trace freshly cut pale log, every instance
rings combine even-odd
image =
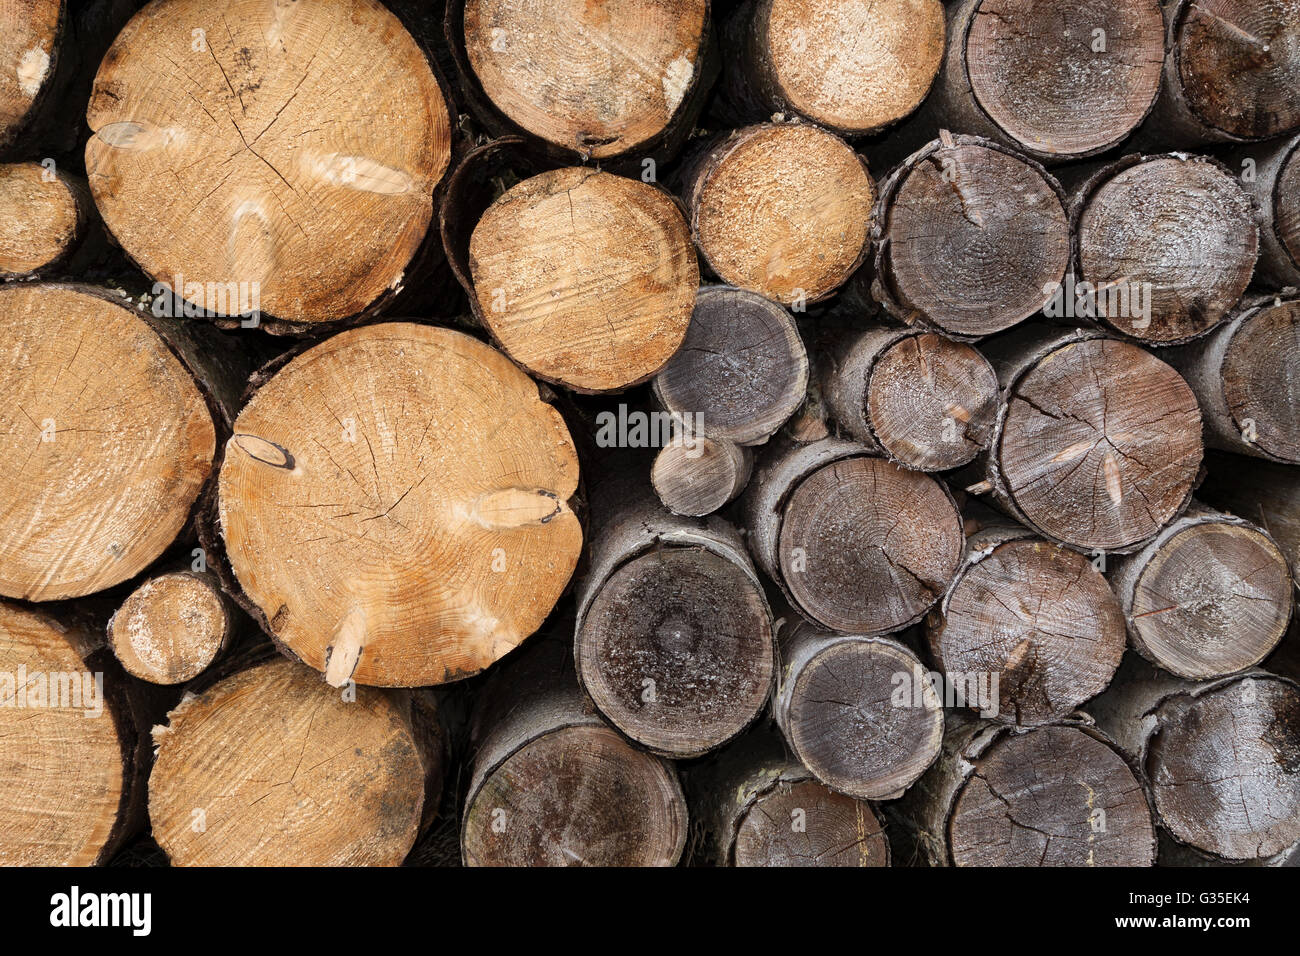
[[[1286,557],[1269,534],[1247,521],[1194,505],[1185,515],[1170,524],[1138,554],[1115,560],[1110,578],[1124,608],[1131,645],[1149,661],[1180,677],[1197,680],[1221,677],[1258,664],[1279,644],[1287,629],[1293,606],[1293,583]]]
[[[394,866],[400,864],[437,808],[442,782],[443,741],[432,696],[428,691],[405,692],[353,687],[341,692],[324,685],[308,667],[278,658],[232,675],[196,696],[188,695],[152,733],[157,755],[149,781],[149,810],[154,836],[175,866]]]
[[[12,0],[0,6],[0,148],[9,145],[17,136],[47,89],[54,74],[53,68],[64,26],[64,3],[60,0]]]
[[[679,348],[686,334],[699,282],[699,272],[687,225],[675,201],[653,185],[590,169],[571,167],[539,174],[511,187],[488,208],[473,230],[468,256],[478,314],[506,353],[541,378],[585,392],[619,390],[648,379],[661,369]]]
[[[710,437],[743,445],[761,444],[777,432],[805,399],[810,369],[805,346],[789,311],[755,292],[729,287],[706,287],[699,290],[687,333],[680,349],[653,381],[654,395],[664,408],[680,415],[699,415],[700,428]]]
[[[1164,11],[1167,24],[1163,83],[1159,100],[1135,140],[1143,146],[1186,147],[1209,142],[1238,142],[1270,138],[1300,128],[1300,0],[1168,0]]]
[[[486,667],[536,631],[566,587],[581,550],[582,530],[570,504],[578,484],[578,460],[566,426],[555,408],[542,400],[536,385],[502,354],[460,332],[409,323],[388,323],[353,329],[328,339],[290,361],[255,393],[236,421],[219,477],[219,518],[229,560],[252,610],[276,641],[338,686],[349,681],[388,686],[420,686],[460,679]]]
[[[708,267],[726,283],[757,292],[780,303],[800,305],[833,295],[866,258],[875,187],[864,161],[838,136],[805,123],[762,123],[728,133],[709,143],[684,174],[683,194],[688,202],[694,239]]]
[[[751,867],[889,867],[890,849],[880,818],[870,803],[831,790],[787,754],[780,737],[769,730],[757,730],[746,735],[703,764],[690,769],[685,780],[696,838],[690,860],[696,865]]]
[[[1300,684],[1257,669],[1219,680],[1195,683],[1171,677],[1135,655],[1128,655],[1112,687],[1087,708],[1144,773],[1152,794],[1158,821],[1174,839],[1220,862],[1264,862],[1290,852],[1300,838],[1300,738],[1295,731],[1300,718]]]
[[[1163,59],[1163,22],[1159,0],[1093,0],[1084,14],[1071,0],[964,0],[949,5],[947,51],[932,96],[916,119],[919,125],[932,130],[947,128],[991,137],[1040,159],[1062,161],[1094,155],[1118,145],[1141,123],[1157,99]]]
[[[589,571],[578,587],[574,653],[579,680],[602,714],[628,737],[655,753],[676,758],[696,757],[729,741],[755,720],[770,696],[775,665],[771,614],[759,579],[736,529],[718,517],[701,521],[672,514],[660,507],[638,476],[609,477],[592,491],[592,522],[600,529],[592,539]]]
[[[145,780],[149,761],[148,729],[153,716],[151,699],[130,682],[103,648],[103,637],[81,621],[65,620],[0,600],[0,764],[0,866],[84,866],[103,862],[144,823]]]
[[[865,446],[831,437],[800,444],[781,437],[761,460],[741,501],[747,542],[757,561],[800,613],[830,629],[866,635],[887,634],[916,623],[947,589],[960,561],[963,546],[962,521],[946,487],[924,475],[871,455]]]
[[[91,191],[110,231],[144,271],[206,311],[245,312],[251,299],[261,312],[286,324],[267,327],[288,331],[372,312],[399,288],[431,222],[434,190],[449,164],[451,127],[447,104],[424,54],[393,14],[375,0],[285,4],[248,0],[173,0],[149,5],[133,18],[110,49],[96,78],[87,118],[93,133],[85,149]],[[230,310],[229,291],[238,290],[242,308]]]
[[[664,446],[656,456],[651,473],[651,480],[657,495],[666,508],[678,515],[701,517],[715,512],[738,496],[749,480],[753,458],[749,449],[726,440],[695,436],[690,444],[677,443]]]
[[[471,731],[470,783],[462,819],[461,842],[463,861],[468,866],[674,866],[681,857],[687,834],[687,808],[676,773],[670,762],[635,749],[599,718],[577,683],[564,643],[552,640],[533,647],[498,671],[483,691]]]
[[[1269,282],[1275,287],[1300,286],[1300,135],[1286,139],[1244,147],[1225,156],[1225,161],[1257,203],[1261,214],[1260,253],[1257,272],[1260,279]]]
[[[223,593],[217,575],[211,571],[186,570],[169,571],[149,577],[126,598],[108,623],[109,645],[124,669],[135,677],[157,684],[178,684],[190,680],[206,669],[232,642],[238,623],[238,612],[233,602]]]
[[[106,291],[69,285],[25,284],[0,288],[0,362],[9,372],[0,377],[0,434],[5,437],[0,470],[0,595],[41,601],[83,596],[130,579],[157,558],[179,535],[212,469],[217,444],[213,415],[193,377],[149,319]]]
[[[765,118],[777,112],[793,112],[849,136],[878,132],[910,115],[926,97],[942,61],[944,45],[944,11],[939,0],[881,0],[865,4],[848,0],[751,0],[740,7],[724,28],[724,48],[736,58],[735,67],[724,72],[724,92],[733,113],[743,121]]]
[[[1119,603],[1106,580],[1086,556],[1041,539],[1025,528],[995,521],[973,532],[967,542],[967,557],[945,597],[925,621],[929,648],[951,687],[996,690],[997,699],[970,700],[968,706],[985,716],[1029,726],[1065,718],[1080,704],[1106,689],[1125,650],[1125,619]]]
[[[876,325],[855,334],[843,335],[819,368],[823,399],[839,427],[852,438],[882,452],[905,466],[924,471],[943,471],[970,463],[989,443],[1000,400],[996,375],[986,359],[975,348],[926,331]]]
[[[871,296],[902,322],[935,328],[957,338],[973,339],[1007,329],[1041,310],[1051,297],[1053,285],[1063,282],[1069,263],[1070,243],[1069,226],[1059,185],[1040,165],[985,138],[943,133],[892,171],[882,184],[872,227],[875,251]]]
[[[689,133],[709,83],[706,55],[711,27],[708,0],[610,0],[596,4],[580,0],[563,0],[540,7],[499,0],[453,0],[447,4],[447,33],[451,49],[461,56],[462,89],[477,115],[498,135],[512,127],[584,157],[601,160],[680,141]]]
[[[1202,458],[1200,411],[1192,390],[1176,371],[1139,347],[1104,337],[1100,332],[1036,327],[1019,330],[985,345],[984,351],[996,369],[1006,400],[988,453],[982,456],[982,481],[969,486],[971,493],[989,494],[999,507],[1050,540],[1087,550],[1128,552],[1144,544],[1187,506]]]
[[[918,658],[902,644],[889,638],[830,634],[803,623],[788,622],[779,642],[782,662],[772,708],[775,719],[796,758],[823,783],[837,791],[860,799],[885,800],[896,798],[924,772],[940,751],[944,724],[943,701]]]
[[[85,183],[61,171],[51,170],[35,162],[0,165],[0,277],[23,276],[50,269],[66,260],[74,250],[84,233],[91,201]]]
[[[930,770],[890,810],[902,843],[914,853],[914,860],[932,866],[1152,866],[1156,852],[1156,828],[1143,786],[1115,744],[1088,725],[1055,725],[1023,731],[963,716],[950,715],[941,754]]]
[[[1197,493],[1207,503],[1255,523],[1269,533],[1286,555],[1298,588],[1300,588],[1300,475],[1295,467],[1211,451],[1207,456],[1207,475]]]
[[[1122,333],[1154,345],[1174,344],[1195,338],[1220,323],[1239,301],[1250,283],[1259,251],[1259,231],[1252,202],[1231,172],[1215,160],[1182,154],[1127,157],[1096,172],[1075,193],[1070,211],[1076,240],[1075,303],[1064,317],[1096,319]]]
[[[1292,292],[1285,298],[1269,296],[1247,301],[1215,332],[1203,339],[1168,353],[1169,361],[1181,372],[1196,394],[1204,415],[1206,443],[1220,449],[1291,464],[1300,464],[1300,298]]]

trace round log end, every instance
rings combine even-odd
[[[113,652],[127,672],[143,680],[158,684],[177,684],[190,680],[207,668],[227,643],[233,626],[231,611],[215,582],[209,577],[187,572],[173,572],[148,579],[128,596],[109,623],[108,634]]]
[[[0,276],[31,274],[65,257],[77,242],[82,219],[77,196],[66,179],[35,163],[0,164]]]
[[[1250,443],[1274,459],[1300,465],[1300,417],[1295,396],[1300,394],[1300,300],[1293,300],[1265,306],[1245,318],[1228,343],[1222,366],[1223,396],[1230,414]]]
[[[788,783],[782,782],[768,792],[758,796],[739,821],[733,848],[733,865],[740,867],[883,867],[890,865],[889,845],[879,818],[870,804],[836,792],[813,779]]]
[[[9,144],[22,129],[35,103],[47,86],[52,75],[57,41],[64,4],[62,0],[26,0],[20,3],[7,4],[0,12],[0,146]]]
[[[752,460],[747,451],[727,441],[695,436],[690,443],[675,443],[664,446],[656,456],[651,472],[651,481],[660,500],[669,510],[679,515],[700,517],[713,513],[735,498],[743,489],[749,478]]]

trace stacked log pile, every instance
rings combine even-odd
[[[1295,0],[1106,0],[1082,6],[1062,0],[446,0],[29,0],[0,5],[0,864],[105,864],[123,855],[176,865],[1094,866],[1275,865],[1300,861],[1300,3]]]

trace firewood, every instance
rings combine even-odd
[[[1298,588],[1300,588],[1300,484],[1294,467],[1212,451],[1207,456],[1207,476],[1196,493],[1205,502],[1256,524],[1270,534],[1286,555]]]
[[[747,734],[704,763],[693,767],[685,777],[694,831],[699,834],[690,853],[695,865],[754,867],[820,866],[827,867],[889,867],[890,849],[879,817],[870,803],[831,790],[787,754],[778,735],[766,729]]]
[[[240,413],[219,476],[219,519],[228,556],[251,610],[275,640],[338,687],[348,681],[387,686],[421,686],[454,680],[480,671],[536,631],[569,582],[581,549],[582,530],[570,504],[578,483],[578,460],[567,429],[557,410],[542,399],[535,384],[498,352],[460,332],[408,323],[385,323],[343,332],[295,357],[260,387]]]
[[[1128,656],[1111,688],[1088,706],[1089,713],[1143,771],[1151,791],[1157,819],[1175,840],[1219,862],[1265,861],[1289,852],[1300,839],[1300,784],[1296,773],[1300,755],[1296,727],[1300,717],[1300,684],[1257,669],[1215,681],[1193,683],[1162,673],[1135,655]]]
[[[479,315],[506,354],[540,378],[586,392],[621,390],[655,375],[680,347],[687,330],[700,279],[686,221],[669,195],[649,184],[590,169],[569,166],[526,179],[503,193],[478,220],[469,242],[468,261]]]
[[[447,3],[446,34],[458,68],[462,91],[477,116],[495,136],[521,130],[582,159],[608,160],[634,151],[643,156],[661,150],[670,155],[690,131],[716,70],[706,56],[711,38],[709,0],[620,0],[593,5],[582,0],[569,0],[540,9],[499,0],[453,0]]]
[[[1259,278],[1275,287],[1300,286],[1300,136],[1293,136],[1287,139],[1256,144],[1225,154],[1224,160],[1249,194],[1255,198],[1261,213],[1260,252],[1257,271]]]
[[[810,369],[805,346],[789,311],[756,293],[732,287],[709,286],[699,290],[684,342],[653,382],[654,396],[665,409],[676,414],[698,416],[699,428],[711,438],[746,445],[762,444],[791,417],[805,397]]]
[[[945,133],[909,157],[883,181],[873,221],[875,252],[871,296],[902,322],[933,328],[957,338],[973,339],[1007,329],[1041,310],[1052,296],[1052,286],[1062,284],[1068,267],[1070,242],[1069,227],[1059,184],[1038,163],[982,137]]]
[[[1260,244],[1253,205],[1233,174],[1216,161],[1203,157],[1172,154],[1155,156],[1127,156],[1098,170],[1075,190],[1070,213],[1076,242],[1074,305],[1065,318],[1096,319],[1123,334],[1157,346],[1192,340],[1220,323],[1241,298],[1251,280]]]
[[[834,348],[819,365],[823,399],[841,430],[853,439],[880,450],[904,466],[924,471],[944,471],[970,463],[988,443],[1000,402],[996,376],[986,359],[974,348],[933,333],[876,324],[857,333],[840,335]]]
[[[198,695],[186,697],[152,733],[157,754],[149,782],[149,812],[155,838],[175,866],[254,866],[399,865],[413,845],[423,823],[431,820],[441,788],[443,743],[430,691],[392,691],[353,686],[341,692],[324,685],[308,667],[277,658],[230,676]]]
[[[84,181],[61,170],[30,162],[0,165],[0,277],[26,276],[50,270],[67,260],[76,248],[85,231],[88,212],[92,204]]]
[[[666,508],[678,515],[701,517],[715,512],[734,499],[743,491],[751,475],[753,456],[749,449],[726,440],[702,436],[695,436],[691,444],[680,443],[666,445],[657,454],[651,472],[651,478],[656,494]]]
[[[968,487],[972,493],[989,494],[998,507],[1050,540],[1088,551],[1127,552],[1144,545],[1187,506],[1202,458],[1200,411],[1191,388],[1171,367],[1135,345],[1109,339],[1097,331],[1028,327],[986,343],[984,350],[998,374],[1006,401],[988,452],[981,458],[981,480]]]
[[[592,490],[592,522],[600,529],[591,541],[589,570],[578,588],[573,656],[580,682],[604,717],[631,739],[654,753],[677,758],[695,757],[728,742],[758,717],[770,694],[775,666],[771,614],[761,584],[735,528],[718,517],[702,521],[671,514],[659,506],[638,475],[612,477]]]
[[[880,132],[913,112],[927,96],[944,54],[944,11],[938,0],[886,0],[865,4],[835,0],[750,0],[739,7],[724,28],[724,46],[730,55],[724,90],[731,112],[745,122],[767,117],[775,113],[795,113],[849,136]]]
[[[758,563],[800,613],[827,628],[866,635],[889,634],[917,622],[944,593],[956,571],[963,549],[962,522],[947,488],[927,476],[872,456],[864,445],[829,437],[802,445],[783,438],[775,441],[759,463],[741,502],[748,545]]]
[[[669,762],[636,749],[602,721],[578,686],[564,643],[553,641],[533,646],[496,673],[483,690],[471,730],[470,781],[462,818],[462,855],[466,866],[673,866],[681,858],[687,834],[687,808],[675,770]]]
[[[99,69],[86,117],[93,134],[86,146],[86,168],[96,203],[114,237],[145,272],[208,312],[234,316],[257,310],[284,324],[267,326],[289,332],[374,311],[400,287],[432,220],[434,189],[449,164],[451,124],[447,103],[425,55],[391,12],[375,0],[345,0],[337,3],[269,4],[256,0],[173,0],[143,8],[118,36]],[[238,289],[241,308],[231,309],[226,292]],[[339,107],[339,90],[346,90],[347,108]]]
[[[1246,301],[1213,334],[1167,354],[1170,362],[1180,371],[1196,394],[1204,415],[1206,443],[1216,448],[1290,464],[1300,464],[1300,323],[1300,297],[1292,292],[1283,297],[1267,296]]]
[[[212,469],[218,439],[212,410],[190,371],[173,350],[183,333],[163,326],[106,291],[70,285],[26,284],[0,287],[1,364],[8,370],[0,379],[0,419],[7,442],[0,463],[0,595],[41,601],[89,595],[131,578],[158,557],[179,536]]]
[[[1152,866],[1156,851],[1156,834],[1150,806],[1140,781],[1112,741],[1088,725],[1067,724],[1020,731],[963,716],[949,719],[941,756],[899,804],[891,805],[891,821],[898,826],[900,842],[915,855],[905,862],[943,866]]]
[[[0,147],[7,146],[19,135],[33,110],[39,105],[50,85],[65,23],[64,0],[21,0],[7,5],[0,11]]]
[[[973,700],[966,705],[986,715],[1025,726],[1046,723],[1066,718],[1075,708],[1107,687],[1125,650],[1125,623],[1122,609],[1106,580],[1086,556],[1043,540],[1026,528],[995,520],[978,528],[967,541],[968,555],[946,595],[925,622],[930,652],[952,686],[969,687],[968,678],[976,678],[976,690],[984,675],[997,675],[996,700]]]
[[[1132,646],[1145,658],[1174,674],[1194,681],[1225,676],[1260,663],[1281,641],[1291,616],[1293,583],[1286,557],[1268,533],[1247,521],[1222,514],[1195,504],[1186,514],[1169,525],[1140,552],[1130,557],[1115,558],[1110,577],[1122,603]]]
[[[944,726],[943,701],[916,655],[898,641],[882,637],[830,634],[802,622],[787,621],[780,638],[781,666],[772,710],[776,721],[797,760],[831,789],[860,799],[885,800],[897,798],[926,770],[939,752]]]
[[[865,259],[876,189],[864,161],[840,138],[815,126],[797,123],[762,123],[719,136],[704,147],[684,174],[683,194],[689,207],[692,232],[705,264],[725,282],[798,307],[827,298],[841,286]]]

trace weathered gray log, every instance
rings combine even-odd
[[[1241,147],[1224,155],[1224,161],[1257,203],[1261,222],[1260,247],[1257,277],[1275,287],[1300,286],[1300,135],[1280,140],[1273,140]]]
[[[751,475],[753,456],[749,448],[728,441],[699,435],[688,443],[667,444],[657,453],[651,472],[651,479],[656,494],[666,508],[678,515],[701,517],[715,512],[734,499],[742,492]]]
[[[1298,588],[1300,588],[1300,478],[1295,467],[1218,452],[1211,452],[1206,456],[1207,474],[1197,493],[1199,498],[1211,505],[1257,524],[1270,534],[1286,555]]]

